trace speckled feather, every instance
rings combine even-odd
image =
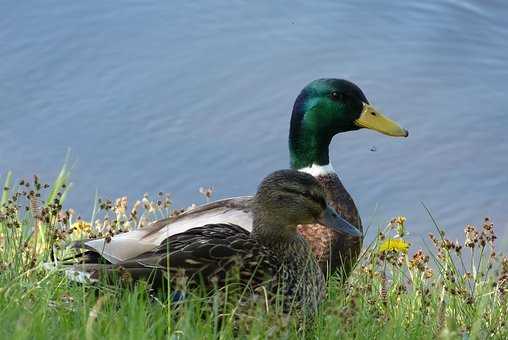
[[[252,231],[252,196],[246,196],[235,198],[225,199],[200,206],[176,217],[160,220],[145,228],[122,234],[116,236],[107,244],[104,239],[80,241],[73,244],[74,248],[88,249],[98,252],[111,262],[118,263],[130,258],[136,257],[147,251],[152,251],[162,243],[166,238],[199,226],[202,221],[208,221],[212,223],[232,223],[238,225],[247,232]],[[361,240],[347,237],[317,224],[300,226],[298,230],[308,241],[318,261],[321,268],[325,274],[333,273],[337,270],[341,273],[346,275],[350,272],[352,264],[356,259],[361,248]],[[359,229],[362,230],[361,220],[353,200],[335,173],[331,173],[316,177],[323,187],[329,204],[343,217]],[[125,245],[128,240],[130,245]]]
[[[361,250],[362,244],[362,239],[349,237],[338,233],[318,224],[298,225],[298,232],[307,239],[318,261],[323,273],[334,273],[337,269],[341,275],[347,278]],[[341,182],[336,173],[329,173],[329,174],[317,176],[317,179],[324,188],[327,198],[328,204],[334,208],[342,217],[362,231],[362,223],[356,206],[352,198]]]
[[[311,314],[316,312],[319,302],[324,296],[324,278],[305,240],[297,234],[282,247],[269,248],[261,244],[245,229],[233,224],[210,224],[188,230],[169,237],[153,250],[139,255],[127,261],[116,264],[102,264],[103,260],[96,252],[88,251],[78,255],[77,259],[83,263],[73,265],[74,270],[89,272],[93,279],[98,279],[105,272],[117,271],[121,274],[128,273],[131,279],[147,279],[155,290],[165,286],[165,273],[169,272],[173,285],[179,285],[184,280],[187,287],[193,287],[204,284],[205,289],[224,286],[231,278],[228,273],[238,273],[237,282],[255,290],[262,286],[274,297],[278,294],[284,297],[284,311],[289,312],[295,306],[303,307]]]

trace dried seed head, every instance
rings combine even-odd
[[[115,206],[114,210],[117,217],[125,216],[126,211],[128,204],[128,199],[126,195],[115,200]]]
[[[508,257],[506,256],[504,256],[501,262],[501,266],[502,272],[500,273],[504,274],[508,274]]]
[[[419,271],[424,272],[426,268],[426,264],[427,264],[429,260],[429,256],[424,253],[422,249],[418,249],[420,250],[417,250],[415,254],[414,254],[409,262],[409,267],[412,268],[417,268]]]
[[[200,186],[199,191],[205,198],[208,202],[211,197],[213,193],[213,187],[201,187]]]
[[[406,235],[406,229],[405,227],[406,217],[402,216],[397,216],[390,221],[389,226],[390,228],[395,230],[398,236],[402,238]]]
[[[143,205],[145,210],[149,210],[150,208],[150,202],[149,198],[148,193],[145,193],[142,200]]]
[[[484,237],[486,242],[488,242],[493,248],[495,240],[497,237],[495,233],[495,230],[494,225],[491,221],[490,218],[486,217],[483,224],[482,229],[483,229],[482,233]]]
[[[454,248],[458,256],[461,252],[462,246],[458,240],[455,240],[454,244]]]
[[[464,228],[465,236],[465,246],[473,249],[478,242],[478,233],[473,225],[466,225],[465,230]]]

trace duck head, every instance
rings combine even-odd
[[[329,164],[328,147],[334,135],[338,133],[366,128],[377,131],[386,135],[397,137],[408,137],[408,132],[371,105],[359,87],[349,81],[341,79],[318,79],[307,85],[297,97],[293,108],[290,126],[289,143],[291,167],[295,169],[300,169],[317,165],[321,166]]]
[[[270,239],[283,239],[297,233],[296,229],[297,225],[302,224],[318,223],[348,236],[361,237],[361,232],[335,212],[326,202],[326,197],[321,185],[312,175],[294,170],[280,170],[274,172],[262,180],[254,199],[254,213],[253,234]]]

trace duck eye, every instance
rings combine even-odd
[[[370,111],[371,115],[376,116],[377,115],[376,112],[371,111],[371,113]]]
[[[332,93],[331,91],[331,95],[332,99],[340,101],[343,101],[345,97],[343,93],[340,93],[336,91],[333,91]]]

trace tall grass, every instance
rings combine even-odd
[[[314,321],[305,323],[278,313],[271,307],[261,303],[243,312],[239,318],[230,318],[235,306],[223,308],[224,291],[206,299],[199,295],[191,295],[181,302],[173,303],[161,295],[151,296],[143,282],[127,289],[104,285],[94,288],[69,282],[61,272],[44,269],[44,263],[65,255],[65,244],[70,240],[86,237],[110,237],[127,229],[143,227],[152,220],[176,213],[167,194],[159,193],[153,200],[146,196],[130,205],[126,197],[114,201],[98,199],[91,221],[82,220],[72,209],[64,209],[63,204],[69,188],[69,167],[65,164],[52,186],[46,185],[38,178],[14,182],[12,174],[7,173],[2,190],[0,212],[0,338],[5,339],[100,339],[142,339],[173,338],[177,339],[282,338],[340,339],[345,338],[374,339],[463,339],[508,338],[507,316],[508,260],[496,252],[494,225],[487,219],[481,227],[466,226],[464,242],[450,241],[436,223],[436,233],[431,236],[428,249],[422,250],[407,249],[406,221],[400,217],[391,221],[365,249],[355,269],[346,283],[335,278],[329,279],[327,297]]]

